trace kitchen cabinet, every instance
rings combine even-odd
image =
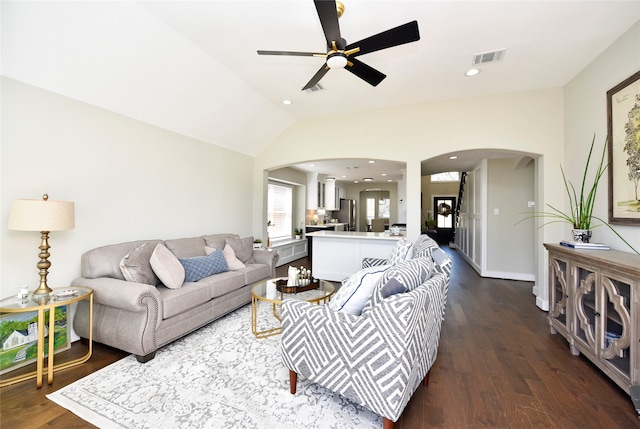
[[[577,250],[558,245],[544,244],[549,253],[549,288],[550,306],[548,319],[551,333],[560,333],[569,343],[571,352],[575,355],[582,354],[591,361],[610,378],[629,394],[631,387],[640,385],[640,375],[637,368],[640,363],[640,256],[628,253],[615,251]]]

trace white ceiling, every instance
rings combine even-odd
[[[1,1],[2,28],[2,75],[217,145],[255,156],[296,119],[371,110],[494,94],[563,86],[640,18],[640,1],[461,1],[345,0],[345,13],[339,20],[342,36],[350,43],[417,19],[422,40],[358,57],[364,62],[388,75],[375,89],[346,70],[331,70],[320,82],[325,91],[312,92],[300,90],[322,65],[323,58],[271,56],[257,56],[256,49],[325,52],[324,36],[312,0],[116,1]],[[481,73],[473,78],[464,77],[474,54],[504,48],[508,51],[501,62],[480,66]],[[283,98],[294,101],[291,106],[282,105]]]

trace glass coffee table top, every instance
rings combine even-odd
[[[293,293],[286,293],[278,291],[274,281],[282,279],[275,278],[277,279],[267,280],[254,286],[252,290],[252,295],[261,300],[278,304],[280,304],[286,299],[291,299],[302,300],[310,302],[320,302],[328,299],[335,291],[335,287],[333,283],[323,280],[318,280],[319,284],[318,288],[301,292]]]
[[[275,281],[280,279],[272,279],[260,283],[252,287],[252,331],[257,338],[263,338],[282,333],[280,326],[259,331],[257,327],[258,305],[260,301],[271,303],[273,316],[280,322],[281,320],[277,308],[285,299],[292,299],[301,300],[313,303],[324,304],[329,301],[335,290],[334,284],[328,281],[322,280],[318,280],[319,286],[318,288],[295,293],[285,293],[278,290]]]

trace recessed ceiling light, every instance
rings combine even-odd
[[[392,179],[388,179],[387,182],[392,182],[393,180]]]
[[[465,74],[465,76],[470,77],[478,75],[480,72],[480,70],[475,68],[470,68]]]
[[[367,182],[374,181],[372,180],[374,179],[370,178],[366,177],[368,178],[363,178],[363,181]]]
[[[450,160],[454,160],[458,158],[458,156],[450,156],[449,158]]]
[[[384,177],[385,176],[387,176],[387,173],[382,173],[381,175]]]
[[[375,162],[375,160],[369,160],[368,163],[370,164],[374,164]]]
[[[287,105],[291,105],[292,103],[292,101],[290,100],[286,99],[282,101],[282,104]]]
[[[354,183],[357,183],[355,184],[360,183],[356,180],[354,180]]]

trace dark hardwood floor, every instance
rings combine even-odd
[[[640,421],[628,395],[587,360],[570,354],[568,344],[560,335],[550,335],[545,313],[535,306],[531,283],[480,278],[455,251],[444,248],[455,259],[437,361],[431,371],[429,386],[419,387],[396,425],[398,429],[444,428],[451,429],[474,428],[580,428],[640,428]],[[96,343],[91,361],[77,367],[55,373],[54,385],[36,389],[34,379],[0,389],[0,428],[87,428],[92,426],[47,399],[46,395],[127,355],[122,352]],[[75,343],[69,353],[83,354],[82,345]],[[286,276],[287,265],[278,269],[277,276]],[[291,264],[309,266],[305,258]]]

